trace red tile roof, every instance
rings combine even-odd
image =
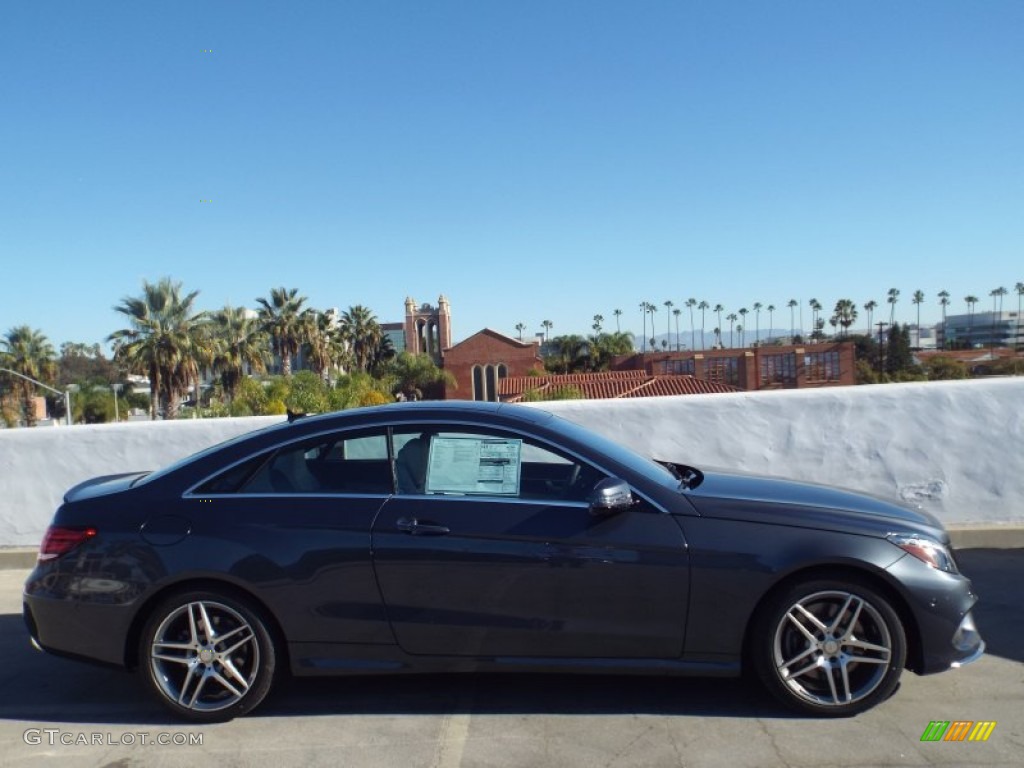
[[[651,375],[642,370],[626,370],[622,371],[515,377],[507,377],[499,381],[500,400],[511,402],[521,401],[525,392],[533,390],[541,394],[565,387],[570,387],[579,390],[585,399],[627,398],[738,392],[739,388],[695,378],[688,375]]]

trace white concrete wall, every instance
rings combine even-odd
[[[622,400],[552,402],[540,405],[649,454],[701,467],[719,467],[826,483],[919,503],[948,523],[1024,523],[1024,379],[989,380]],[[237,434],[280,421],[281,417],[253,418],[0,430],[0,546],[37,544],[66,488],[95,475],[155,468]]]

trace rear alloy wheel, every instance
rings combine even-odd
[[[785,703],[807,713],[826,716],[849,716],[868,709],[891,695],[896,688],[906,660],[906,639],[901,621],[887,600],[872,589],[857,582],[831,581],[809,581],[795,586],[777,596],[766,606],[755,628],[754,663],[760,677],[770,691]]]
[[[264,699],[273,682],[276,660],[274,645],[265,623],[258,612],[241,600],[222,594],[204,591],[178,594],[161,603],[151,615],[142,632],[139,657],[141,669],[149,685],[163,704],[185,719],[202,722],[224,721],[251,711]]]

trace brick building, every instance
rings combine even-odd
[[[677,351],[653,352],[616,357],[612,363],[612,370],[641,370],[651,375],[688,375],[697,379],[750,391],[755,390],[853,385],[855,381],[855,346],[853,342],[826,343],[757,347],[737,349],[712,349],[701,351]]]
[[[489,329],[484,329],[443,351],[443,367],[455,377],[458,386],[446,389],[446,399],[476,400],[498,400],[502,380],[508,377],[526,377],[531,370],[544,371],[538,341],[523,342]]]

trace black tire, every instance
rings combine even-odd
[[[871,587],[857,579],[806,580],[770,597],[762,607],[754,624],[750,650],[755,671],[768,690],[786,705],[808,714],[838,717],[850,716],[869,709],[893,694],[906,661],[907,647],[902,621],[887,599]]]
[[[143,627],[139,648],[139,668],[148,686],[160,701],[180,718],[198,722],[222,722],[250,712],[265,698],[273,683],[277,658],[273,640],[262,614],[245,600],[230,594],[213,591],[190,591],[172,595],[156,606]],[[210,637],[207,624],[215,634]]]

